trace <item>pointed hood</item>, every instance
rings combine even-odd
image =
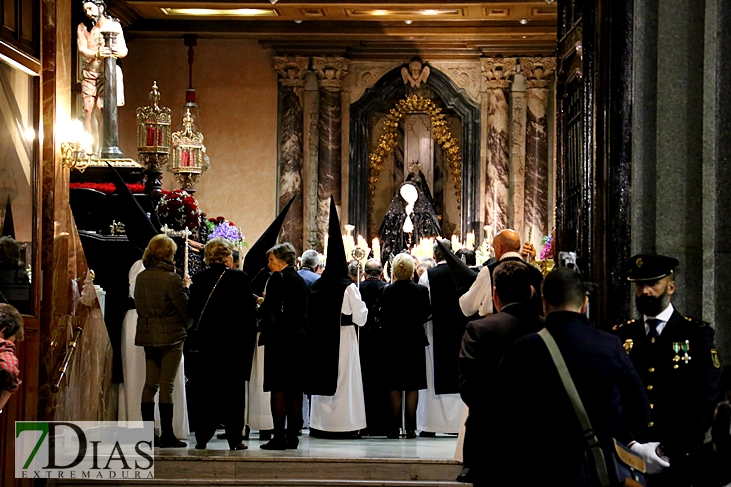
[[[107,164],[113,172],[113,182],[115,186],[118,197],[120,218],[124,224],[126,234],[131,245],[144,251],[152,238],[161,232],[155,226],[132,193],[121,176],[108,161]]]
[[[244,258],[243,269],[253,279],[260,270],[267,266],[268,258],[266,252],[276,244],[280,232],[285,218],[297,195],[294,195],[275,219],[254,244],[250,248]]]
[[[11,204],[11,200],[9,194],[7,200],[5,210],[5,214],[3,224],[2,232],[2,236],[8,236],[14,239],[16,238],[15,235],[14,223]]]
[[[328,231],[328,244],[326,266],[321,278],[334,281],[346,278],[349,282],[353,282],[348,275],[348,260],[345,252],[336,205],[332,196],[330,197],[330,209]]]
[[[436,241],[444,256],[448,266],[459,295],[464,294],[476,280],[478,273],[471,269],[450,250],[441,243],[441,239],[438,238]]]

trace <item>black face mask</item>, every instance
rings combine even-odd
[[[668,293],[666,288],[663,294],[657,297],[644,295],[642,296],[636,297],[635,301],[638,312],[644,315],[654,317],[661,313],[668,305]]]

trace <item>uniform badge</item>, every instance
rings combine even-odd
[[[638,258],[635,263],[637,268],[642,268],[644,266],[644,262],[643,262],[642,258]]]
[[[683,343],[682,344],[682,348],[684,352],[682,359],[685,363],[687,365],[691,358],[688,353],[689,351],[689,340],[687,340]]]
[[[628,355],[629,354],[630,354],[634,344],[632,339],[628,339],[624,341],[623,347]]]
[[[717,350],[715,349],[711,349],[711,356],[713,364],[716,369],[720,368],[720,362]]]
[[[675,353],[675,355],[672,359],[675,364],[674,368],[678,368],[677,364],[680,362],[681,358],[679,354],[679,352],[681,348],[681,343],[679,342],[673,342],[673,349]]]

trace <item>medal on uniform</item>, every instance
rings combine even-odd
[[[624,341],[623,347],[628,355],[629,354],[633,348],[633,341],[632,339],[628,339]]]
[[[681,343],[679,342],[673,342],[672,346],[675,353],[675,355],[672,360],[677,364],[681,359],[680,355],[679,357],[679,352],[681,348]],[[677,368],[677,367],[678,366],[674,367]]]
[[[683,352],[684,350],[684,355],[682,359],[687,365],[691,358],[688,353],[689,349],[689,340],[687,340],[682,344]]]

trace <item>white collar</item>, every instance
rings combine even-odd
[[[643,315],[645,323],[649,319],[654,318],[662,322],[668,322],[674,311],[674,308],[671,302],[667,308],[660,313],[654,317]]]
[[[522,259],[522,257],[518,252],[510,251],[511,252],[507,252],[502,255],[499,260],[501,261],[506,259],[507,258],[511,258],[516,257]]]

